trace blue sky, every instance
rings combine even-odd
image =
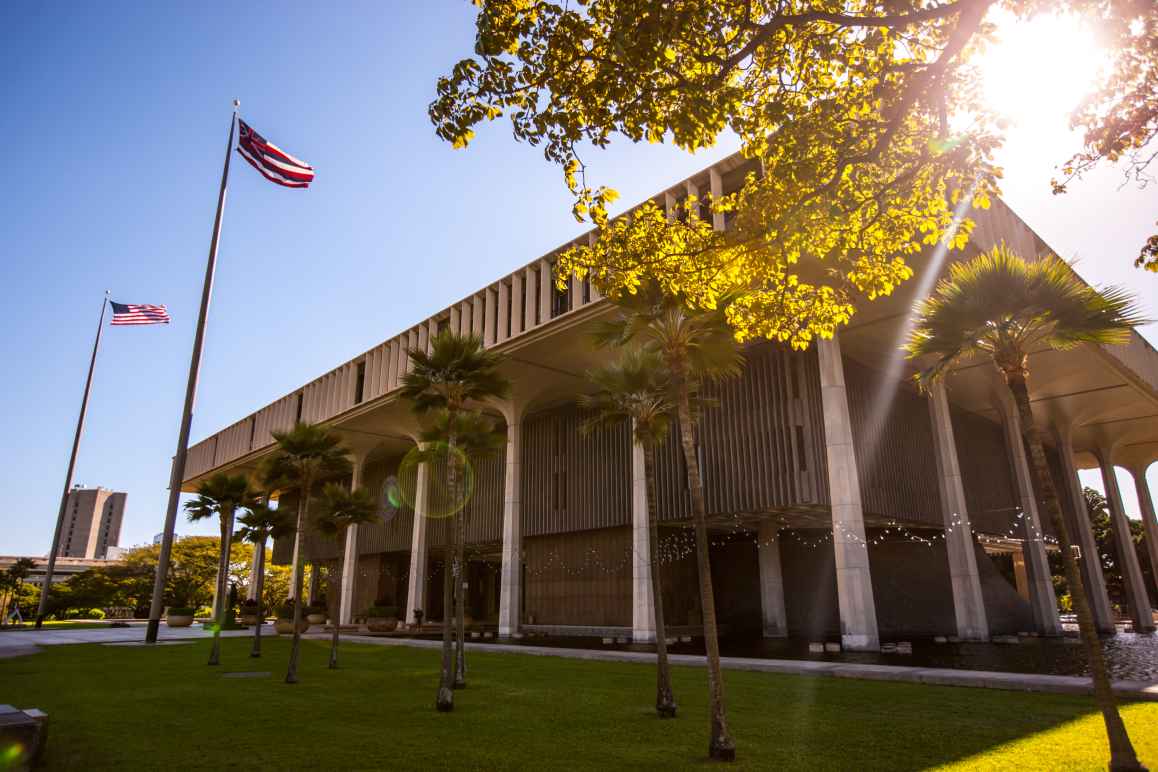
[[[343,3],[340,11],[314,4],[4,4],[0,11],[0,129],[10,173],[0,192],[0,277],[6,290],[6,323],[0,329],[0,359],[10,367],[0,392],[0,466],[6,505],[0,515],[0,554],[43,554],[48,548],[101,295],[107,287],[120,302],[166,303],[174,319],[172,326],[106,329],[76,481],[129,492],[121,544],[146,543],[160,528],[232,97],[255,129],[317,168],[317,183],[308,192],[276,188],[240,162],[233,169],[193,433],[198,440],[578,233],[560,175],[535,148],[515,144],[503,123],[486,128],[468,151],[455,151],[435,138],[425,112],[437,78],[473,45],[473,9],[466,1],[425,3]],[[1051,165],[1062,157],[1037,136],[1015,132],[1007,152],[1007,200],[1063,257],[1081,257],[1080,271],[1095,283],[1127,283],[1140,295],[1150,317],[1158,316],[1158,280],[1128,267],[1153,220],[1156,191],[1117,190],[1118,176],[1108,169],[1061,199],[1048,194]],[[594,173],[633,202],[733,151],[729,143],[692,157],[667,147],[620,144],[594,158]],[[1127,508],[1136,512],[1131,486],[1126,486]],[[180,524],[182,534],[212,530]]]

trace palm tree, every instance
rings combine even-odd
[[[655,469],[655,447],[663,443],[669,434],[672,414],[675,409],[671,382],[662,360],[654,350],[636,348],[627,350],[618,361],[588,372],[588,377],[597,387],[596,393],[579,396],[579,406],[590,413],[581,426],[581,431],[585,434],[602,427],[617,427],[626,419],[631,421],[634,441],[643,451],[649,528],[649,557],[657,656],[657,678],[656,709],[660,718],[674,718],[677,713],[677,705],[673,695],[666,644],[666,635],[658,554],[658,523]]]
[[[476,410],[465,410],[452,415],[445,409],[435,410],[432,425],[420,434],[424,447],[418,458],[428,462],[446,461],[449,466],[452,460],[449,450],[451,435],[455,440],[454,464],[467,464],[487,454],[495,452],[505,446],[505,434],[496,430],[495,421]],[[455,626],[456,630],[454,664],[452,671],[453,688],[457,689],[466,687],[465,638],[465,592],[460,581],[454,587]],[[455,560],[465,569],[465,515],[466,493],[460,490],[451,490],[451,497],[460,514],[458,521],[459,531],[456,541]],[[454,479],[462,480],[457,473]]]
[[[1029,353],[1043,348],[1065,350],[1084,344],[1117,344],[1129,341],[1131,329],[1142,322],[1128,293],[1119,289],[1097,290],[1083,283],[1066,263],[1051,255],[1029,263],[1001,245],[965,263],[952,264],[949,277],[940,281],[933,295],[916,306],[917,321],[906,346],[910,358],[929,357],[932,361],[916,376],[922,387],[945,377],[952,367],[970,357],[984,357],[993,361],[1012,394],[1030,456],[1030,473],[1043,506],[1064,546],[1073,543],[1051,476],[1040,433],[1033,416],[1028,391]],[[1106,726],[1111,752],[1110,769],[1142,769],[1119,713],[1076,558],[1071,549],[1061,549],[1063,564],[1093,676],[1095,696]]]
[[[704,383],[738,376],[742,371],[743,357],[725,317],[726,302],[713,309],[695,309],[683,297],[664,293],[653,283],[639,288],[635,294],[621,296],[615,302],[620,312],[617,318],[604,323],[595,334],[598,345],[622,345],[635,342],[655,352],[663,363],[671,382],[679,422],[680,440],[691,498],[701,599],[708,677],[710,716],[709,757],[718,760],[735,760],[735,745],[727,729],[724,689],[720,660],[703,485],[696,449],[694,408]]]
[[[292,647],[285,683],[297,683],[297,669],[300,652],[300,628],[302,617],[301,595],[302,591],[301,543],[305,524],[308,520],[310,502],[315,484],[324,478],[349,473],[351,465],[339,436],[326,427],[299,422],[293,429],[285,432],[272,432],[279,449],[267,464],[265,476],[268,481],[276,482],[279,486],[296,488],[299,496],[294,534],[292,590],[294,610]]]
[[[481,340],[474,336],[460,336],[448,330],[438,334],[432,341],[429,353],[420,349],[408,349],[412,369],[403,378],[402,395],[412,402],[415,413],[424,416],[434,411],[445,411],[450,429],[446,438],[448,488],[453,493],[458,490],[458,475],[459,453],[457,449],[456,418],[470,403],[506,396],[510,387],[508,379],[497,371],[504,357],[484,348]],[[436,707],[441,712],[453,711],[453,690],[456,679],[455,661],[452,655],[450,608],[452,599],[451,587],[461,585],[462,555],[461,542],[465,541],[465,524],[459,512],[453,535],[448,539],[447,554],[455,555],[444,575],[443,589],[444,607],[442,661]]]
[[[245,507],[253,497],[248,478],[243,475],[229,475],[225,473],[219,473],[200,483],[196,498],[185,503],[188,520],[194,522],[215,516],[219,518],[220,529],[219,558],[213,628],[213,642],[208,665],[218,665],[220,657],[220,632],[224,617],[224,610],[227,604],[226,592],[234,517],[238,509]]]
[[[254,501],[247,506],[248,511],[238,518],[242,526],[238,532],[239,538],[253,543],[257,551],[256,576],[251,579],[255,582],[255,593],[258,603],[258,622],[255,626],[253,646],[250,657],[257,658],[261,656],[261,636],[265,611],[264,605],[265,545],[269,538],[279,538],[293,531],[286,513],[269,507],[264,501]]]
[[[35,561],[29,558],[23,557],[18,559],[5,571],[0,573],[7,581],[6,586],[10,589],[0,607],[0,624],[4,624],[7,619],[10,607],[15,601],[18,605],[18,600],[24,581],[35,567]]]
[[[326,483],[322,490],[319,514],[313,525],[320,533],[338,540],[339,556],[344,554],[346,537],[350,526],[371,522],[376,519],[378,512],[377,503],[373,494],[366,488],[351,490],[339,483]],[[338,618],[331,619],[332,627],[332,639],[329,668],[336,669],[339,638],[341,601],[339,591]]]

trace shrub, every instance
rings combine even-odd
[[[88,619],[98,620],[102,620],[106,618],[106,615],[103,609],[97,608],[93,608],[88,611],[87,616]]]
[[[276,616],[278,620],[292,621],[294,614],[294,606],[291,604],[285,604],[276,608]]]
[[[364,613],[365,618],[397,618],[398,610],[397,606],[375,605],[368,608]]]
[[[168,608],[167,615],[184,616],[194,615],[194,609],[190,607],[172,606]]]

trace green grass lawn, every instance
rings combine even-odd
[[[433,709],[439,660],[435,650],[345,644],[339,671],[326,670],[327,643],[304,641],[300,684],[282,684],[289,647],[286,639],[268,639],[263,659],[248,658],[249,638],[224,639],[222,667],[205,666],[209,641],[152,648],[87,645],[52,646],[36,655],[0,660],[0,702],[47,710],[52,721],[46,762],[49,768],[438,768],[676,768],[706,764],[705,671],[677,667],[674,681],[681,717],[663,722],[653,715],[654,671],[650,666],[504,654],[471,654],[468,689],[457,693],[455,712],[441,715]],[[1087,698],[729,671],[726,675],[729,720],[738,748],[738,768],[815,769],[1015,768],[1024,769],[1104,769],[1108,755],[1101,723]],[[1125,718],[1143,762],[1158,769],[1158,703],[1126,705]],[[267,671],[269,678],[223,678],[228,671]]]
[[[109,627],[115,620],[104,621],[100,620],[45,620],[42,624],[43,629],[56,630],[103,629]],[[13,625],[0,627],[0,632],[4,632],[35,629],[35,619],[25,621],[22,625]]]

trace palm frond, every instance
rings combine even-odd
[[[580,395],[577,402],[584,413],[579,430],[586,435],[599,429],[619,426],[626,420],[632,421],[634,441],[644,444],[657,444],[663,442],[669,432],[674,408],[673,386],[670,375],[661,356],[652,348],[637,347],[625,350],[618,360],[588,372],[588,378],[597,389],[593,393]]]
[[[509,380],[497,370],[504,356],[485,348],[479,338],[471,335],[463,336],[445,330],[432,340],[430,352],[414,349],[408,351],[412,367],[402,378],[402,396],[412,402],[417,413],[422,414],[443,408],[460,409],[467,401],[506,396],[510,388]]]
[[[372,522],[378,517],[378,507],[374,496],[367,488],[359,488],[352,490],[343,485],[331,482],[323,486],[313,524],[314,528],[324,535],[334,537],[339,535],[352,525]]]
[[[230,475],[221,471],[200,483],[197,497],[185,503],[184,507],[189,521],[194,522],[215,516],[222,517],[232,515],[238,509],[247,505],[253,497],[248,478],[244,475]]]
[[[1127,341],[1133,328],[1144,322],[1131,295],[1120,288],[1097,289],[1080,280],[1070,265],[1051,254],[1034,261],[1026,261],[1002,244],[966,262],[951,265],[949,275],[938,283],[933,294],[916,305],[914,327],[904,347],[909,357],[929,359],[917,377],[922,386],[941,378],[959,362],[975,356],[991,357],[1003,370],[1024,368],[1028,354],[1039,345],[1062,350],[1086,343],[1113,344]]]

